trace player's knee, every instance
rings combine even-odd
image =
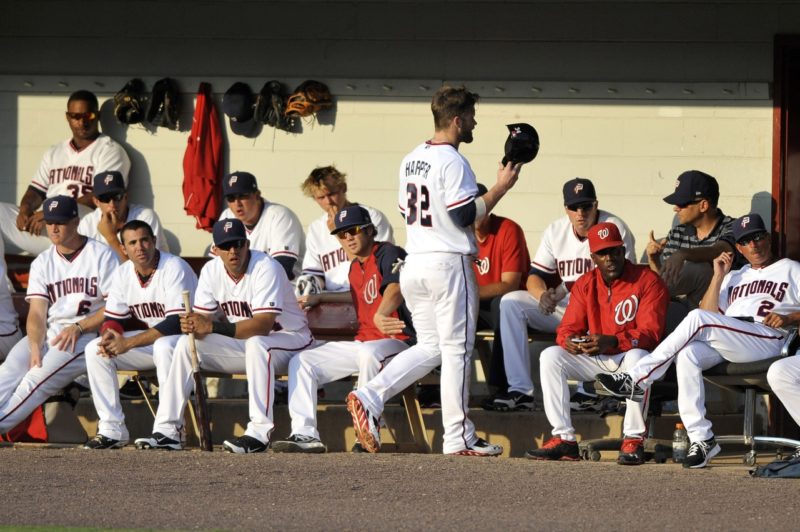
[[[767,372],[767,380],[771,388],[775,391],[779,391],[789,385],[791,386],[791,380],[783,369],[780,362],[776,362],[771,365]]]
[[[552,346],[545,349],[541,353],[539,362],[541,370],[545,370],[547,368],[560,368],[563,364],[563,360],[564,356],[572,356],[559,346]]]

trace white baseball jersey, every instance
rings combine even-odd
[[[323,214],[321,217],[311,223],[308,228],[306,238],[306,250],[302,266],[302,273],[324,277],[326,291],[349,291],[349,273],[351,260],[342,247],[338,238],[330,233],[327,222],[328,214]],[[377,231],[375,240],[394,243],[392,227],[381,212],[367,205],[357,204],[367,210]]]
[[[293,258],[297,261],[292,269],[296,278],[301,272],[301,263],[305,249],[303,228],[298,218],[289,208],[282,205],[273,203],[263,200],[263,207],[258,222],[251,228],[246,228],[251,249],[262,251],[276,258],[281,256]],[[236,218],[231,209],[225,209],[220,216],[219,220]]]
[[[284,331],[298,331],[307,329],[307,320],[297,301],[292,287],[282,266],[270,256],[260,251],[250,250],[250,257],[245,274],[237,282],[232,278],[225,268],[221,258],[217,257],[206,263],[201,272],[194,301],[194,308],[197,312],[208,313],[222,312],[232,324],[260,313],[277,313],[276,323]]]
[[[130,260],[118,266],[114,273],[113,284],[106,300],[105,315],[111,318],[122,320],[136,318],[152,328],[168,316],[184,313],[182,291],[187,290],[193,295],[197,285],[197,278],[190,266],[181,258],[162,251],[156,269],[144,285]]]
[[[0,254],[0,337],[13,334],[18,328],[18,316],[11,297],[7,275],[7,266],[4,257]],[[0,253],[4,252],[4,247],[0,237]]]
[[[62,327],[80,320],[82,316],[94,314],[104,305],[104,301],[111,288],[114,269],[119,265],[116,254],[107,246],[88,237],[85,245],[68,260],[53,245],[38,256],[31,265],[26,300],[43,299],[49,301],[48,320],[48,328],[57,333]]]
[[[77,199],[93,189],[93,176],[97,173],[105,171],[121,171],[127,189],[130,164],[129,157],[121,146],[108,136],[101,134],[96,140],[80,151],[73,146],[71,139],[52,146],[43,156],[38,170],[31,182],[32,186],[49,197],[60,195],[67,195]]]
[[[476,178],[468,162],[452,145],[426,142],[417,147],[402,160],[399,172],[400,183],[398,199],[399,209],[406,221],[407,233],[406,249],[409,254],[437,252],[449,252],[471,255],[477,254],[477,246],[472,228],[457,226],[449,216],[449,211],[467,204],[478,195]]]
[[[531,266],[548,274],[558,274],[569,290],[580,276],[594,268],[589,249],[588,238],[580,239],[575,233],[568,216],[564,215],[549,225],[545,230]],[[598,214],[598,223],[607,222],[614,223],[619,229],[626,248],[626,258],[633,263],[637,263],[635,248],[635,241],[632,233],[622,220],[610,213],[600,210]]]
[[[153,209],[141,205],[129,203],[126,222],[133,220],[140,220],[149,224],[153,230],[156,237],[156,244],[159,250],[168,252],[169,248],[167,240],[164,235],[163,229],[158,216]],[[79,233],[99,241],[104,244],[106,239],[98,232],[98,227],[102,214],[101,210],[97,208],[82,218],[77,229]]]
[[[800,263],[785,257],[763,268],[755,269],[748,264],[738,270],[733,270],[726,275],[720,288],[719,309],[728,316],[752,316],[759,324],[771,312],[786,314],[800,311]]]

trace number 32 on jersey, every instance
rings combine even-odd
[[[407,225],[414,225],[418,220],[421,227],[432,227],[432,220],[431,216],[428,212],[430,204],[428,188],[424,185],[417,185],[413,183],[408,183],[406,187],[407,198],[406,219]]]

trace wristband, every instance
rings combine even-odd
[[[213,321],[212,324],[212,333],[214,333],[233,338],[235,337],[236,329],[235,324],[227,322],[221,322]]]
[[[82,326],[81,326],[79,322],[74,322],[73,325],[77,326],[79,330],[79,332],[82,336],[84,334],[84,330]]]
[[[114,320],[106,320],[102,325],[100,329],[101,336],[106,330],[110,329],[115,331],[120,334],[124,334],[124,330],[121,324]]]

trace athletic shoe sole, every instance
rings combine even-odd
[[[357,439],[363,448],[370,453],[375,453],[379,450],[380,446],[371,433],[369,428],[368,413],[355,392],[350,392],[347,397],[347,409],[351,415]]]
[[[699,464],[691,466],[685,468],[692,469],[697,469],[706,467],[709,461],[714,457],[721,452],[721,448],[718,443],[714,447],[709,450],[703,462]]]
[[[136,439],[135,444],[136,448],[140,450],[182,450],[182,446],[179,444],[158,444],[157,441],[151,438],[146,439]]]
[[[324,445],[308,447],[294,442],[286,441],[275,441],[271,447],[273,452],[296,453],[321,454],[326,452]]]
[[[533,460],[542,461],[579,461],[582,459],[579,457],[573,457],[563,456],[559,458],[553,458],[530,455],[526,453],[525,458]]]
[[[124,446],[128,444],[127,440],[123,441],[119,441],[111,445],[103,447],[90,447],[86,445],[82,446],[82,449],[91,450],[111,450],[120,449],[124,447]]]

